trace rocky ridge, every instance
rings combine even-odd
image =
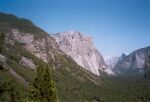
[[[54,38],[58,44],[60,49],[65,53],[73,58],[77,63],[78,64],[87,70],[91,72],[96,75],[100,75],[99,72],[99,70],[104,71],[106,69],[106,65],[104,61],[103,56],[101,54],[95,47],[92,40],[92,37],[88,36],[86,36],[83,34],[79,32],[75,31],[67,31],[69,32],[58,33],[53,36]]]
[[[136,72],[136,73],[143,72],[144,66],[144,64],[147,58],[150,54],[150,46],[147,47],[143,48],[142,48],[133,52],[127,56],[122,57],[122,59],[115,65],[113,70],[117,73],[119,74],[123,73]]]

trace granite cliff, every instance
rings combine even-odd
[[[115,72],[119,74],[124,73],[132,73],[132,75],[134,71],[136,73],[143,72],[144,68],[144,65],[147,58],[150,54],[150,46],[147,47],[143,48],[142,48],[133,52],[127,56],[125,56],[119,61],[118,62],[114,67],[113,71],[114,69],[114,73]]]
[[[103,57],[100,52],[96,49],[93,43],[93,41],[92,37],[88,36],[86,36],[83,34],[79,32],[75,31],[67,31],[69,32],[58,33],[53,36],[54,38],[58,44],[60,49],[65,53],[73,58],[77,64],[78,64],[87,70],[91,72],[96,75],[100,75],[99,70],[104,71],[106,69],[106,65],[104,61]]]

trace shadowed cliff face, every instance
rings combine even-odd
[[[133,72],[140,73],[138,72],[143,72],[144,66],[144,64],[147,58],[150,54],[150,47],[145,47],[147,48],[143,48],[135,51],[130,54],[122,59],[115,65],[114,70],[115,72],[119,74],[124,73]]]
[[[59,33],[54,35],[54,37],[56,40],[58,44],[60,49],[65,53],[70,56],[81,66],[86,69],[90,71],[94,74],[99,75],[99,69],[101,70],[105,68],[106,68],[106,66],[104,60],[102,56],[94,46],[93,42],[91,37],[87,36],[84,35],[79,32],[73,31],[68,31],[70,32]]]

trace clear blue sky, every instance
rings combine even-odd
[[[150,0],[0,0],[0,11],[14,14],[20,17],[27,18],[31,20],[37,25],[42,28],[46,31],[50,33],[62,32],[70,30],[76,30],[92,36],[94,40],[95,45],[97,48],[104,56],[111,55],[117,56],[124,52],[126,53],[130,53],[134,50],[145,47],[150,45]]]

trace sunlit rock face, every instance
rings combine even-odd
[[[104,58],[105,62],[107,65],[109,69],[113,69],[113,68],[118,61],[119,61],[119,57],[113,56],[105,56]]]
[[[112,75],[115,75],[115,72],[114,74],[113,69],[116,64],[120,59],[120,57],[112,56],[105,56],[104,59],[107,66],[107,68],[105,72]]]
[[[22,44],[25,49],[26,49],[31,53],[37,57],[41,59],[45,62],[48,62],[48,57],[47,52],[50,55],[52,56],[49,56],[53,58],[54,54],[53,56],[54,52],[60,53],[59,50],[58,46],[55,40],[49,35],[45,36],[47,37],[42,37],[38,39],[35,39],[33,34],[20,32],[20,31],[16,29],[12,29],[11,32],[12,33],[8,33],[6,39],[6,43],[8,43],[12,45],[15,45],[13,44],[17,41],[18,43]]]
[[[99,72],[99,70],[104,70],[106,67],[104,60],[102,56],[99,51],[95,48],[92,40],[92,37],[88,36],[84,36],[86,35],[79,33],[81,32],[74,31],[70,31],[68,32],[58,33],[54,35],[54,37],[59,46],[60,49],[65,53],[70,56],[81,66],[87,70],[88,70],[94,74],[96,75],[100,75]]]

